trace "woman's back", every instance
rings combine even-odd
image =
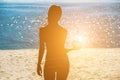
[[[65,29],[58,25],[54,25],[54,27],[50,25],[47,25],[47,26],[40,29],[41,33],[43,37],[41,38],[43,38],[45,42],[46,48],[47,54],[46,52],[45,67],[47,68],[51,68],[52,66],[52,69],[56,71],[57,70],[61,67],[65,66],[64,65],[68,66],[69,62],[68,64],[68,58],[66,53],[66,49],[64,47],[65,42],[66,38],[67,32]]]
[[[53,57],[57,58],[60,57],[64,57],[65,54],[66,56],[66,52],[64,51],[66,51],[64,47],[65,42],[67,33],[67,31],[63,28],[58,25],[55,26],[54,24],[54,30],[53,28],[52,30],[53,26],[48,25],[45,27],[40,29],[44,39],[46,45],[47,53],[47,58],[55,58]]]

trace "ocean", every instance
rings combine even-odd
[[[61,6],[63,11],[62,17],[60,21],[60,24],[69,31],[68,32],[67,42],[69,42],[69,43],[74,40],[75,36],[76,35],[80,34],[85,37],[87,38],[85,47],[112,47],[117,48],[115,47],[120,47],[120,3],[56,3]],[[24,49],[35,48],[39,48],[39,38],[38,34],[39,32],[39,28],[47,24],[47,13],[49,8],[52,3],[0,3],[0,49]]]

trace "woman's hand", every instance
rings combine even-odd
[[[78,41],[73,41],[72,44],[73,48],[71,49],[75,50],[79,50],[81,47],[81,43]]]
[[[40,76],[42,76],[42,69],[40,64],[37,64],[37,74]]]
[[[73,41],[72,44],[72,48],[68,49],[66,49],[66,53],[67,52],[74,50],[78,50],[81,49],[81,44],[77,41]]]

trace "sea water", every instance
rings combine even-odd
[[[85,47],[120,47],[120,3],[56,3],[58,4],[62,7],[63,13],[62,17],[59,23],[65,28],[68,30],[68,34],[67,41],[71,41],[73,40],[75,35],[80,34],[81,34],[86,37],[87,37],[87,43],[90,44]],[[0,3],[0,49],[15,49],[34,48],[38,48],[39,46],[39,37],[38,32],[39,34],[39,28],[47,24],[47,13],[51,3]]]

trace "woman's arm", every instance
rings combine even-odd
[[[39,48],[40,46],[39,50],[38,63],[38,64],[42,64],[41,63],[43,57],[44,51],[44,42],[42,30],[40,29],[39,33],[39,37],[40,43],[38,44],[40,44]]]
[[[66,48],[66,52],[69,52],[73,50],[80,50],[82,48],[79,46],[74,46],[73,44],[73,48],[67,49]]]
[[[43,36],[41,28],[39,32],[39,36],[40,44],[39,42],[40,45],[39,52],[38,56],[39,54],[38,58],[37,71],[38,75],[42,76],[42,72],[41,63],[43,57],[44,51],[44,41]]]

